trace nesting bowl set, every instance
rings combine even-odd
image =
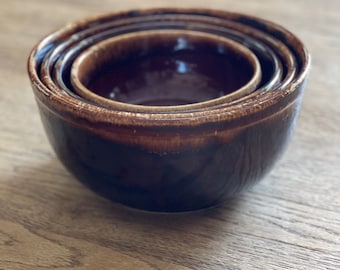
[[[165,212],[188,211],[212,206],[225,201],[262,178],[274,165],[285,149],[291,137],[297,118],[310,65],[310,57],[303,43],[293,34],[279,25],[256,17],[224,11],[197,9],[158,8],[108,14],[70,24],[48,35],[37,44],[29,56],[28,71],[44,127],[50,142],[61,162],[82,182],[96,192],[116,202],[140,209]]]

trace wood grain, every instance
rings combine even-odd
[[[313,59],[313,67],[296,133],[286,154],[270,175],[250,191],[219,207],[193,213],[170,215],[151,214],[136,211],[115,205],[97,196],[77,182],[59,163],[51,149],[44,134],[26,73],[26,59],[31,48],[41,37],[68,22],[90,15],[129,8],[159,6],[167,6],[170,2],[164,0],[148,1],[122,1],[104,0],[100,2],[85,0],[58,1],[34,0],[29,1],[13,0],[1,0],[0,5],[0,106],[1,113],[0,150],[0,270],[25,269],[180,269],[340,269],[340,78],[340,4],[339,0],[261,1],[203,0],[189,1],[173,0],[170,5],[183,6],[197,6],[240,11],[263,17],[280,23],[299,35],[310,49]]]

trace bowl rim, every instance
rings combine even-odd
[[[305,46],[298,37],[283,27],[273,22],[257,17],[240,13],[219,10],[200,8],[147,8],[149,9],[131,10],[117,12],[113,12],[88,18],[69,24],[62,28],[49,34],[42,39],[35,45],[30,54],[28,60],[28,73],[37,99],[53,112],[65,118],[72,116],[73,117],[80,118],[88,122],[99,122],[109,124],[124,125],[147,126],[181,126],[185,125],[189,126],[193,126],[224,121],[232,121],[252,115],[274,106],[287,97],[293,94],[306,79],[311,65],[311,57]],[[63,32],[66,33],[75,28],[80,29],[87,25],[95,24],[99,21],[111,20],[109,18],[120,16],[134,16],[134,14],[163,14],[168,12],[178,14],[188,13],[200,15],[205,15],[216,16],[223,19],[224,17],[233,18],[237,21],[245,21],[258,26],[260,30],[264,29],[268,30],[268,24],[272,30],[274,35],[282,37],[285,41],[288,36],[299,48],[295,48],[295,54],[300,55],[300,69],[293,80],[284,89],[274,92],[268,91],[248,100],[244,100],[243,104],[234,104],[220,108],[208,108],[202,111],[187,111],[163,113],[134,112],[114,110],[103,107],[95,106],[65,95],[60,92],[52,91],[41,81],[37,70],[38,66],[36,58],[40,49],[44,47],[53,36]],[[273,111],[284,109],[280,106]],[[291,49],[293,44],[286,44]]]
[[[209,30],[223,33],[227,38],[234,39],[240,43],[245,42],[250,43],[253,48],[258,47],[256,51],[263,57],[266,50],[271,61],[273,66],[272,76],[266,83],[248,95],[250,97],[263,91],[267,91],[287,85],[293,78],[296,72],[296,61],[290,50],[281,41],[277,40],[254,28],[229,20],[223,20],[219,18],[210,18],[199,16],[199,21],[204,20],[205,24],[207,21],[209,26],[204,24],[203,33],[207,26]],[[114,20],[102,24],[98,24],[91,28],[76,33],[76,38],[72,38],[62,39],[53,50],[49,52],[42,62],[41,71],[42,82],[56,91],[60,89],[69,95],[77,98],[83,101],[91,103],[74,94],[65,83],[62,73],[70,61],[71,64],[79,53],[90,45],[94,44],[108,38],[113,37],[112,32],[118,31],[112,26],[119,25],[126,25],[126,21],[130,22],[136,23],[136,19],[128,18],[118,22]],[[176,14],[176,18],[180,16],[180,22],[184,19],[189,22],[192,28],[191,20],[198,15],[190,15]],[[159,15],[148,15],[146,21],[149,22],[161,17]],[[283,66],[286,66],[287,71],[280,85],[280,81],[283,76]],[[170,20],[168,13],[160,18],[164,19],[168,22]],[[239,102],[245,97],[229,102],[231,103]],[[221,107],[225,104],[219,104],[214,107]],[[145,111],[152,113],[154,111],[149,111],[145,106]],[[61,54],[60,58],[54,59],[57,55]],[[274,51],[278,51],[278,55],[275,55]],[[142,21],[139,17],[138,22]],[[223,26],[219,25],[222,21]],[[77,43],[80,38],[81,42]],[[209,24],[213,21],[213,25]],[[100,30],[98,35],[98,27]],[[53,39],[58,40],[58,38]]]
[[[72,64],[70,75],[71,83],[75,92],[80,96],[99,105],[105,105],[109,108],[114,109],[141,112],[146,112],[151,110],[155,112],[181,110],[191,110],[207,106],[211,106],[222,103],[226,103],[242,97],[250,93],[255,90],[261,81],[262,77],[262,73],[260,63],[256,55],[249,49],[245,46],[231,39],[208,33],[199,32],[183,29],[178,30],[168,29],[160,30],[148,30],[128,33],[105,39],[91,46],[79,53]],[[90,89],[86,87],[80,78],[79,70],[86,60],[93,63],[99,54],[107,50],[112,50],[112,46],[117,42],[128,42],[132,38],[135,43],[138,38],[164,36],[164,35],[173,36],[179,36],[184,35],[187,37],[203,37],[208,39],[217,45],[224,45],[227,50],[232,54],[243,58],[251,68],[252,72],[249,79],[239,87],[220,97],[184,105],[158,106],[150,106],[127,103],[106,98],[97,94]],[[95,59],[91,61],[94,57]]]

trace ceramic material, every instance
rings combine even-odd
[[[297,118],[310,65],[310,57],[301,41],[291,33],[280,26],[262,19],[240,14],[221,11],[189,9],[155,9],[111,14],[82,21],[60,30],[46,37],[33,49],[28,62],[29,75],[46,132],[53,148],[61,161],[78,179],[97,192],[115,201],[137,208],[156,211],[187,211],[211,206],[224,201],[260,180],[273,166],[284,151],[292,135]],[[77,56],[84,49],[108,38],[103,38],[105,31],[112,31],[133,25],[139,29],[147,21],[152,21],[165,27],[173,22],[190,29],[200,24],[203,28],[220,27],[222,32],[230,30],[237,32],[271,48],[275,45],[278,50],[271,49],[280,63],[281,69],[279,79],[264,91],[261,87],[271,80],[276,73],[271,60],[267,69],[261,66],[263,78],[258,89],[247,95],[229,102],[224,102],[211,106],[200,106],[192,110],[175,110],[163,111],[155,111],[151,108],[140,112],[131,104],[132,110],[110,109],[87,100],[75,93],[69,83],[70,69]],[[101,32],[100,39],[89,45],[87,40]],[[66,88],[60,86],[57,82],[65,82]],[[258,57],[262,65],[266,57]],[[83,49],[73,55],[77,47]],[[57,71],[64,66],[63,73]],[[268,70],[273,71],[268,76]],[[85,42],[83,36],[87,37]]]
[[[225,103],[246,95],[255,90],[261,81],[261,68],[258,60],[254,53],[240,44],[229,39],[210,34],[191,31],[175,30],[153,30],[121,35],[102,41],[82,52],[72,65],[71,74],[71,81],[74,91],[80,96],[97,104],[102,104],[113,109],[129,110],[127,104],[147,105],[149,110],[154,110],[195,109],[195,103],[199,103],[199,106],[209,106],[219,103]],[[136,111],[143,111],[144,106],[134,106]],[[171,105],[171,108],[163,107]]]
[[[82,50],[100,41],[110,37],[131,31],[141,31],[141,29],[157,29],[162,27],[168,29],[172,29],[173,25],[174,15],[164,15],[160,16],[151,16],[153,21],[147,16],[142,16],[143,20],[140,18],[129,18],[127,27],[127,22],[121,23],[119,18],[112,18],[112,22],[103,22],[81,32],[76,32],[78,27],[71,27],[66,30],[69,34],[73,33],[72,38],[64,39],[66,34],[65,31],[60,31],[51,36],[51,45],[57,44],[57,47],[52,52],[50,57],[46,57],[42,64],[42,80],[52,88],[56,87],[62,89],[70,95],[74,97],[74,93],[71,89],[68,76],[73,61]],[[294,57],[283,43],[261,32],[254,28],[231,21],[226,17],[224,21],[216,18],[207,19],[207,17],[196,14],[194,19],[193,15],[176,14],[176,20],[184,20],[184,22],[190,18],[190,29],[204,32],[217,34],[240,42],[254,51],[259,59],[263,70],[263,80],[257,92],[266,91],[270,89],[276,89],[282,76],[285,76],[279,87],[283,87],[291,81],[295,73],[295,61]],[[150,109],[148,106],[143,108],[144,111],[154,112],[155,110],[162,111],[162,108],[154,108]],[[177,111],[182,108],[177,106],[172,106],[171,111]],[[201,103],[197,103],[193,106],[197,108],[201,106]],[[80,38],[85,38],[80,42],[76,43]],[[142,23],[142,21],[148,21],[148,24]],[[129,109],[134,109],[134,107],[126,107]],[[275,55],[272,49],[278,54],[279,55]],[[202,21],[206,23],[202,27]],[[185,23],[181,27],[186,28]],[[213,102],[218,103],[219,99]],[[222,24],[226,28],[221,28]],[[52,69],[54,74],[51,76]],[[171,110],[168,106],[167,111]],[[224,103],[218,105],[224,106]],[[178,28],[178,24],[174,25]],[[99,30],[103,30],[102,34]],[[256,39],[252,38],[253,35]]]

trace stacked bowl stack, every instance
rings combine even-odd
[[[293,34],[280,26],[262,19],[230,12],[199,9],[151,9],[110,14],[71,24],[47,36],[33,49],[28,62],[29,75],[46,133],[56,153],[65,166],[81,181],[101,195],[126,205],[146,210],[172,212],[193,210],[215,205],[231,197],[260,179],[269,171],[285,149],[293,131],[300,107],[304,87],[310,66],[310,57],[301,41]]]

